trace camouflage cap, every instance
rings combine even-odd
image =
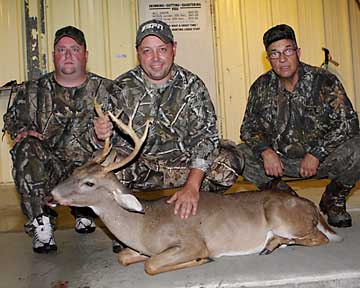
[[[78,44],[83,45],[86,49],[86,44],[85,37],[82,31],[77,28],[73,26],[66,26],[56,31],[55,36],[54,43],[54,47],[60,39],[66,36],[71,38],[75,40]]]
[[[266,50],[270,44],[279,40],[285,39],[289,39],[295,41],[296,44],[296,41],[295,34],[293,29],[289,26],[285,24],[281,24],[271,28],[265,32],[263,38],[263,42]]]
[[[140,45],[142,41],[146,36],[153,35],[158,37],[163,41],[166,43],[174,43],[174,39],[173,34],[168,24],[160,20],[154,19],[152,19],[141,24],[137,32],[136,39],[136,48]]]

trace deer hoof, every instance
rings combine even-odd
[[[272,253],[272,251],[266,248],[265,248],[258,254],[261,255],[268,255]]]

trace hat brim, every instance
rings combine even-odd
[[[153,31],[149,31],[142,34],[142,35],[138,40],[137,38],[136,47],[140,46],[140,45],[144,39],[145,38],[148,36],[155,36],[159,38],[165,43],[173,43],[173,40],[165,35],[162,35]]]

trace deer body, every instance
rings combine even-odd
[[[251,212],[243,209],[247,202],[242,202],[249,194],[223,196],[202,191],[198,215],[185,220],[180,219],[173,211],[173,207],[167,204],[162,199],[154,201],[140,201],[144,209],[144,214],[136,213],[119,208],[118,204],[112,199],[99,210],[100,202],[95,209],[104,223],[115,236],[130,247],[146,255],[152,255],[161,253],[165,247],[175,246],[179,243],[186,243],[193,244],[194,238],[201,238],[206,245],[209,258],[218,257],[222,255],[240,255],[260,252],[264,247],[269,229],[266,225],[266,219],[262,207]],[[255,231],[250,235],[242,231]],[[251,227],[260,227],[264,229],[255,230]],[[255,214],[262,215],[262,217],[255,217]]]
[[[296,244],[310,246],[321,245],[331,241],[340,241],[341,239],[326,223],[317,206],[308,200],[289,193],[270,190],[255,192],[243,192],[225,196],[213,193],[201,192],[197,215],[184,220],[174,214],[173,206],[166,204],[164,200],[148,201],[141,202],[120,183],[112,171],[126,164],[136,156],[145,140],[149,125],[148,123],[144,135],[139,139],[131,128],[131,118],[127,127],[109,112],[111,119],[134,139],[135,147],[133,152],[124,159],[105,166],[100,164],[108,154],[111,148],[107,138],[103,152],[92,161],[76,169],[72,175],[53,189],[52,194],[55,200],[62,205],[85,207],[91,207],[107,227],[118,239],[129,247],[119,253],[119,262],[124,265],[145,261],[145,271],[150,274],[155,274],[207,263],[210,259],[226,255],[241,255],[255,253],[268,254],[281,245]],[[99,107],[95,106],[100,116],[102,113]]]
[[[281,244],[297,244],[310,246],[326,244],[329,240],[340,241],[341,239],[325,222],[316,205],[307,199],[295,196],[285,192],[272,191],[246,192],[224,195],[206,192],[202,191],[197,214],[185,220],[174,214],[172,206],[167,204],[163,199],[152,201],[139,201],[117,180],[115,175],[111,172],[104,173],[102,165],[95,163],[90,163],[75,170],[72,176],[57,186],[52,192],[54,199],[63,205],[80,206],[89,206],[97,213],[109,230],[133,251],[119,252],[119,262],[125,265],[145,260],[145,269],[149,274],[153,274],[197,265],[208,262],[212,258],[228,255],[242,255],[254,253],[266,254],[270,253]]]

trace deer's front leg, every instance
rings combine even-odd
[[[204,264],[212,260],[208,258],[209,252],[205,244],[201,241],[195,243],[193,242],[192,244],[183,246],[182,245],[170,247],[165,250],[159,254],[151,256],[149,259],[145,261],[145,270],[147,274],[154,275],[160,273],[186,268],[188,268]]]
[[[130,265],[135,263],[142,262],[148,259],[150,257],[141,254],[138,252],[129,248],[126,248],[119,252],[118,257],[118,261],[121,265],[126,266]]]

